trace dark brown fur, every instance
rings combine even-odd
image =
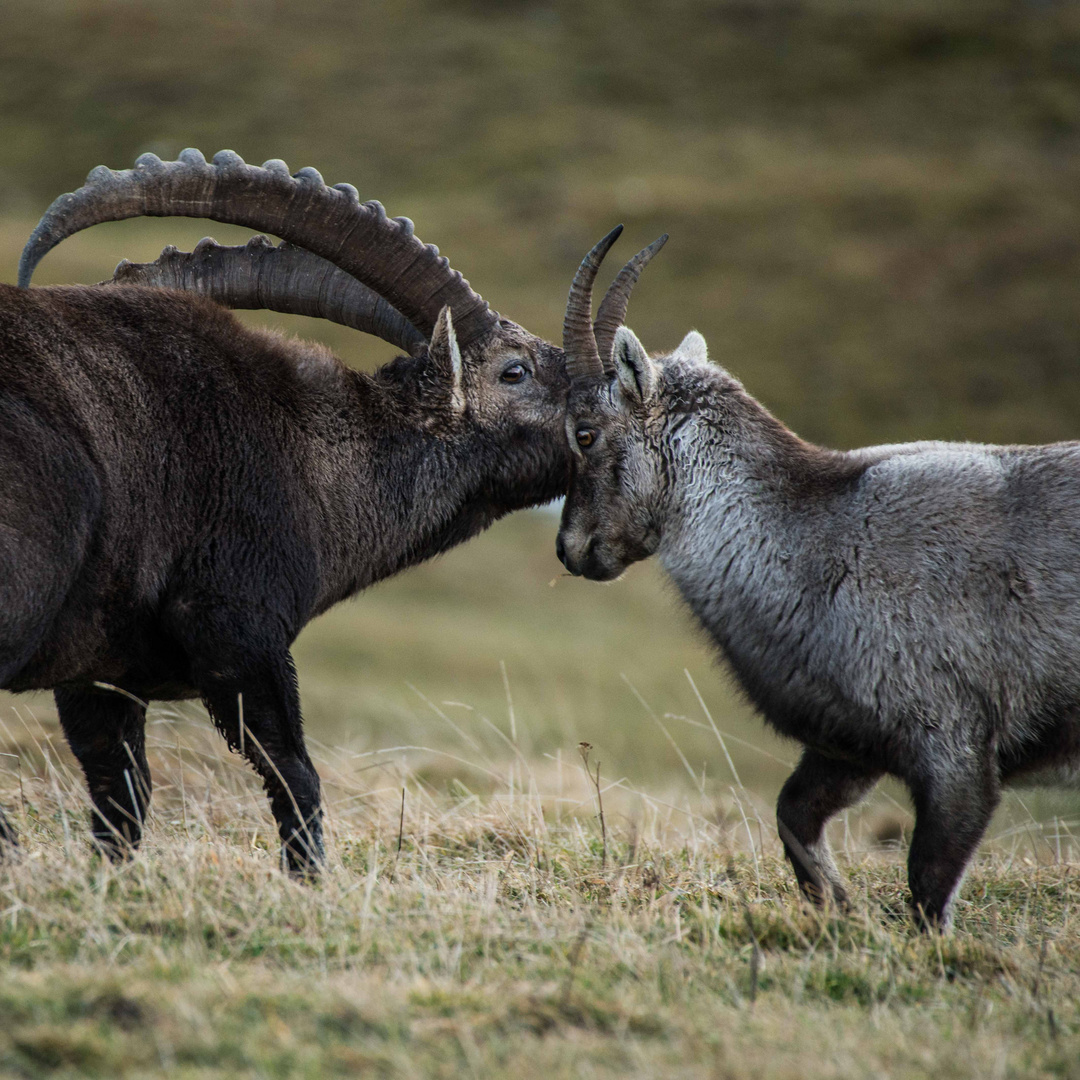
[[[0,285],[0,686],[11,690],[54,689],[64,731],[85,771],[96,809],[94,835],[112,855],[138,843],[151,787],[142,737],[146,700],[201,697],[232,747],[242,748],[264,780],[291,869],[309,872],[321,859],[319,782],[304,746],[291,643],[307,621],[340,599],[467,539],[510,510],[550,500],[564,491],[569,460],[561,425],[566,386],[562,353],[505,320],[467,350],[456,383],[447,321],[436,328],[429,351],[419,359],[399,358],[371,376],[349,370],[322,348],[247,329],[217,304],[184,294],[135,287],[18,289]],[[513,384],[504,375],[516,363],[527,375]],[[14,836],[0,816],[0,835]]]

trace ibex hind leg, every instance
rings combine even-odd
[[[811,749],[806,749],[798,765],[781,790],[777,808],[778,831],[802,892],[816,905],[823,906],[831,900],[840,906],[846,906],[848,897],[831,852],[825,831],[828,821],[836,814],[860,801],[880,778],[881,772],[865,769],[847,762],[826,757]]]
[[[11,849],[18,847],[18,835],[14,827],[4,813],[0,808],[0,862],[3,861],[6,855],[10,854]]]
[[[85,523],[72,508],[79,504],[74,498],[68,507],[51,506],[43,496],[41,502],[41,528],[35,536],[27,515],[15,516],[5,504],[0,489],[0,688],[20,690],[42,685],[39,656],[56,654],[48,646],[48,639],[78,568],[84,543]],[[0,858],[4,848],[16,845],[16,832],[9,820],[0,811]],[[0,486],[5,482],[5,472],[0,468]],[[18,517],[18,528],[10,523]]]
[[[43,417],[21,395],[14,398],[0,397],[0,688],[29,689],[54,684],[56,656],[63,653],[48,639],[84,561],[100,506],[99,487],[92,462],[64,430]],[[15,843],[15,832],[10,823],[0,815],[0,845]]]
[[[56,603],[50,604],[45,614],[27,612],[20,618],[18,603],[22,590],[7,587],[0,581],[0,688],[12,688],[44,638],[55,614]],[[4,857],[6,849],[18,846],[16,829],[0,808],[0,861]],[[7,553],[0,542],[0,574],[11,564],[3,558]]]
[[[62,728],[73,752],[84,771],[92,800],[91,827],[95,845],[114,862],[129,856],[139,845],[152,790],[151,777],[145,754],[145,709],[142,704],[116,691],[63,689],[56,691],[55,698]]]

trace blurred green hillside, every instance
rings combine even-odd
[[[480,0],[357,2],[338,0],[5,0],[0,7],[0,278],[13,281],[19,249],[41,211],[100,162],[121,169],[146,150],[170,158],[187,145],[318,167],[329,182],[348,181],[416,224],[500,311],[557,340],[567,284],[581,254],[618,220],[627,224],[623,258],[665,229],[673,238],[639,284],[628,320],[651,348],[672,347],[691,326],[705,333],[714,354],[801,435],[838,446],[926,437],[1036,442],[1080,436],[1080,4],[1042,0],[623,0]],[[693,789],[731,781],[682,667],[689,667],[721,726],[784,758],[794,751],[774,745],[737,699],[649,565],[609,589],[559,577],[551,516],[523,514],[446,558],[379,587],[314,624],[298,645],[306,713],[316,735],[368,748],[409,743],[476,754],[408,683],[495,755],[499,741],[479,715],[511,731],[500,661],[505,661],[520,742],[535,755],[571,753],[578,738],[596,742],[607,772]],[[192,221],[111,224],[69,240],[43,262],[37,282],[100,280],[121,257],[152,259],[167,241],[189,246],[207,231],[227,242],[243,232]],[[367,365],[387,358],[386,347],[324,324],[274,318]],[[741,777],[772,793],[785,769],[762,753],[731,746]],[[619,676],[624,672],[671,732],[670,741]]]
[[[750,387],[805,436],[839,445],[917,437],[1039,441],[1080,433],[1080,156],[1080,4],[1048,0],[673,0],[667,3],[549,0],[397,0],[391,2],[248,0],[6,0],[0,7],[0,214],[29,219],[99,162],[122,168],[147,149],[171,158],[186,145],[313,166],[416,219],[420,236],[443,247],[493,303],[540,333],[557,334],[569,272],[586,247],[618,219],[628,224],[627,248],[668,230],[673,239],[633,302],[632,324],[652,347],[667,347],[694,325]],[[3,275],[13,276],[14,244],[4,246]],[[112,257],[87,270],[92,277],[111,269]],[[132,254],[126,236],[112,255]]]

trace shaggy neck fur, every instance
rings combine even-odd
[[[801,582],[808,576],[809,563],[818,560],[822,519],[828,517],[828,479],[814,477],[816,467],[833,476],[837,492],[853,482],[857,470],[848,470],[842,457],[803,443],[721,371],[667,369],[665,396],[694,403],[691,409],[671,416],[661,441],[671,465],[664,471],[669,481],[662,497],[660,559],[689,605],[714,636],[757,704],[767,710],[777,686],[792,685],[807,662],[807,636],[813,615]]]
[[[311,541],[322,553],[321,588],[315,610],[319,612],[359,590],[462,543],[511,511],[545,503],[564,493],[566,482],[565,450],[559,442],[526,430],[488,431],[467,408],[455,424],[446,424],[430,361],[401,357],[370,375],[338,368],[333,377],[341,386],[322,403],[323,424],[310,431],[323,450],[305,458],[318,464],[314,475],[308,474],[310,498],[319,510],[312,520]]]
[[[984,705],[994,702],[991,724],[1006,739],[1024,740],[1044,687],[1054,676],[1048,656],[1003,680],[999,663],[1023,637],[1023,596],[1009,597],[1009,575],[1018,576],[1007,517],[1010,474],[1025,468],[1024,451],[965,444],[916,443],[839,453],[810,446],[789,431],[722,371],[670,365],[665,371],[664,399],[694,403],[693,409],[670,413],[661,441],[670,460],[662,501],[660,558],[686,600],[731,662],[745,690],[773,725],[807,743],[873,758],[886,766],[912,721],[932,730],[947,719],[951,755],[983,719]]]

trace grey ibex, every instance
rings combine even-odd
[[[567,378],[561,351],[497,315],[435,249],[418,241],[407,218],[389,219],[378,203],[362,203],[350,185],[327,186],[311,168],[292,176],[280,160],[253,168],[228,151],[209,162],[191,149],[169,164],[147,154],[129,172],[95,168],[84,187],[55,201],[23,252],[19,288],[0,285],[0,688],[53,688],[63,730],[85,773],[93,801],[93,834],[106,853],[118,857],[138,842],[152,786],[144,749],[145,701],[202,697],[231,747],[243,750],[264,781],[290,870],[311,873],[322,859],[319,781],[305,748],[290,644],[307,621],[350,594],[466,540],[509,511],[548,501],[565,491],[569,455],[562,432]],[[25,288],[39,259],[64,237],[96,223],[142,215],[203,217],[271,232],[289,242],[277,249],[260,239],[235,250],[204,242],[191,256],[170,250],[149,267],[123,265],[105,287]],[[379,336],[406,352],[370,376],[348,369],[323,348],[246,328],[214,300],[231,307],[265,307],[326,317]],[[0,816],[0,835],[14,843],[14,830]]]
[[[591,285],[610,236],[586,257],[570,291],[564,342],[571,382],[566,426],[573,455],[572,480],[559,535],[557,552],[569,571],[598,580],[614,579],[631,562],[656,554],[768,723],[806,746],[800,763],[781,791],[777,813],[780,836],[804,893],[817,902],[847,899],[824,833],[829,818],[862,798],[885,773],[901,779],[911,791],[916,817],[908,861],[914,914],[924,925],[947,926],[954,895],[1006,784],[1080,781],[1080,443],[1027,447],[925,442],[838,452],[807,444],[779,422],[724,369],[708,362],[705,339],[692,331],[671,354],[651,358],[631,331],[605,322],[594,335],[589,316]],[[627,268],[635,277],[650,248]]]

